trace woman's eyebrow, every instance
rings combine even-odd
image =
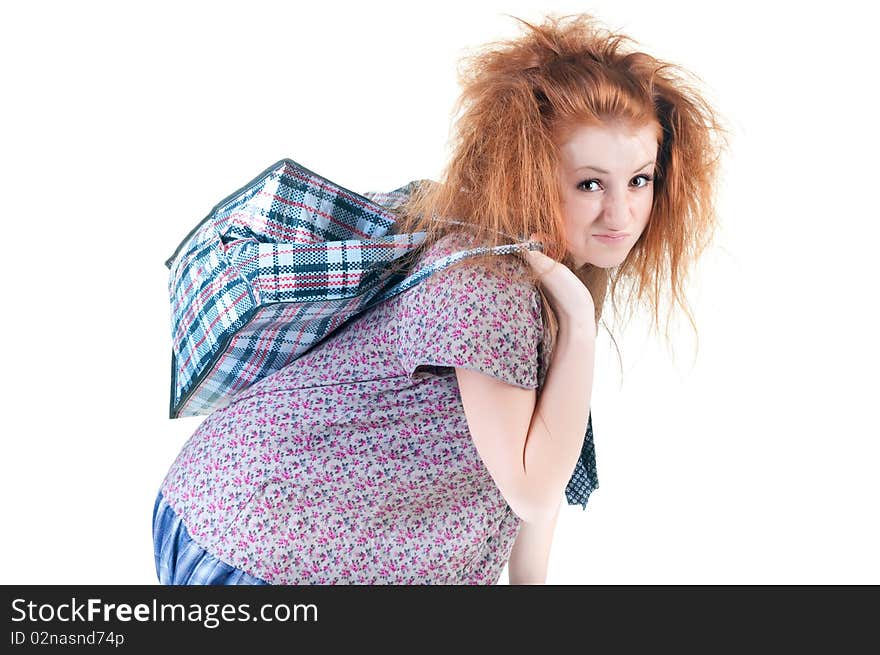
[[[577,168],[574,170],[581,170],[587,168],[591,169],[604,174],[609,174],[609,171],[590,165],[586,165]],[[651,160],[642,165],[635,170],[633,174],[638,172],[650,164],[655,164],[654,160]]]

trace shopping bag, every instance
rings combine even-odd
[[[370,308],[418,284],[432,274],[465,258],[489,253],[504,254],[541,245],[532,241],[458,251],[416,270],[402,264],[425,240],[425,232],[397,234],[394,210],[427,180],[415,180],[390,192],[355,193],[311,171],[291,159],[281,159],[213,207],[210,213],[186,236],[168,259],[172,333],[170,418],[205,415],[228,404],[237,393],[287,365]],[[590,417],[582,455],[566,493],[570,504],[583,504],[596,482]]]
[[[394,209],[426,180],[417,180],[388,193],[356,194],[288,159],[282,159],[222,201],[187,235],[166,263],[170,270],[169,288],[172,318],[172,375],[170,418],[208,414],[260,379],[280,369],[369,308],[411,288],[432,273],[465,258],[488,252],[503,254],[523,248],[522,243],[456,252],[421,270],[392,270],[392,266],[424,242],[425,232],[396,234]]]

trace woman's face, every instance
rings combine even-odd
[[[577,269],[588,263],[604,269],[621,264],[647,225],[652,210],[654,189],[653,180],[661,130],[657,123],[637,128],[620,123],[595,126],[580,126],[567,133],[564,140],[559,143],[562,208],[568,251]],[[605,234],[617,238],[603,238]]]

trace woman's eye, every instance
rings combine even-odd
[[[632,179],[637,180],[640,178],[644,179],[644,184],[636,185],[637,188],[643,188],[653,181],[653,176],[645,174],[641,174]],[[588,179],[590,180],[585,180],[579,183],[577,188],[589,191],[592,190],[583,187],[593,184],[599,185],[599,180],[595,179]]]
[[[586,180],[579,183],[578,187],[579,189],[586,185],[594,184],[598,184],[598,180],[592,179],[590,180]]]

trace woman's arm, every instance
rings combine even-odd
[[[508,564],[509,585],[538,584],[545,584],[550,551],[557,518],[561,501],[551,519],[545,522],[523,522],[513,547]]]
[[[549,295],[551,307],[557,320],[555,341],[539,399],[534,388],[520,388],[487,374],[461,366],[455,367],[461,399],[469,430],[477,450],[498,488],[514,512],[526,523],[546,524],[554,515],[579,458],[588,424],[592,389],[596,332],[595,309],[590,292],[568,268],[535,251],[527,251],[541,275],[541,283]],[[550,263],[550,269],[538,264],[542,259]]]
[[[536,399],[536,391],[513,386],[486,374],[461,367],[455,367],[461,399],[470,432],[476,448],[501,493],[512,509],[524,522],[546,526],[557,509],[580,455],[588,422],[593,375],[595,326],[561,321],[540,397]]]
[[[462,403],[471,435],[479,455],[508,504],[523,522],[509,561],[509,578],[512,584],[544,583],[556,519],[565,489],[580,456],[588,423],[592,390],[596,334],[595,307],[589,291],[569,269],[535,251],[527,251],[531,264],[541,275],[541,289],[547,292],[556,323],[550,360],[539,398],[534,388],[524,389],[462,366],[455,367]]]

